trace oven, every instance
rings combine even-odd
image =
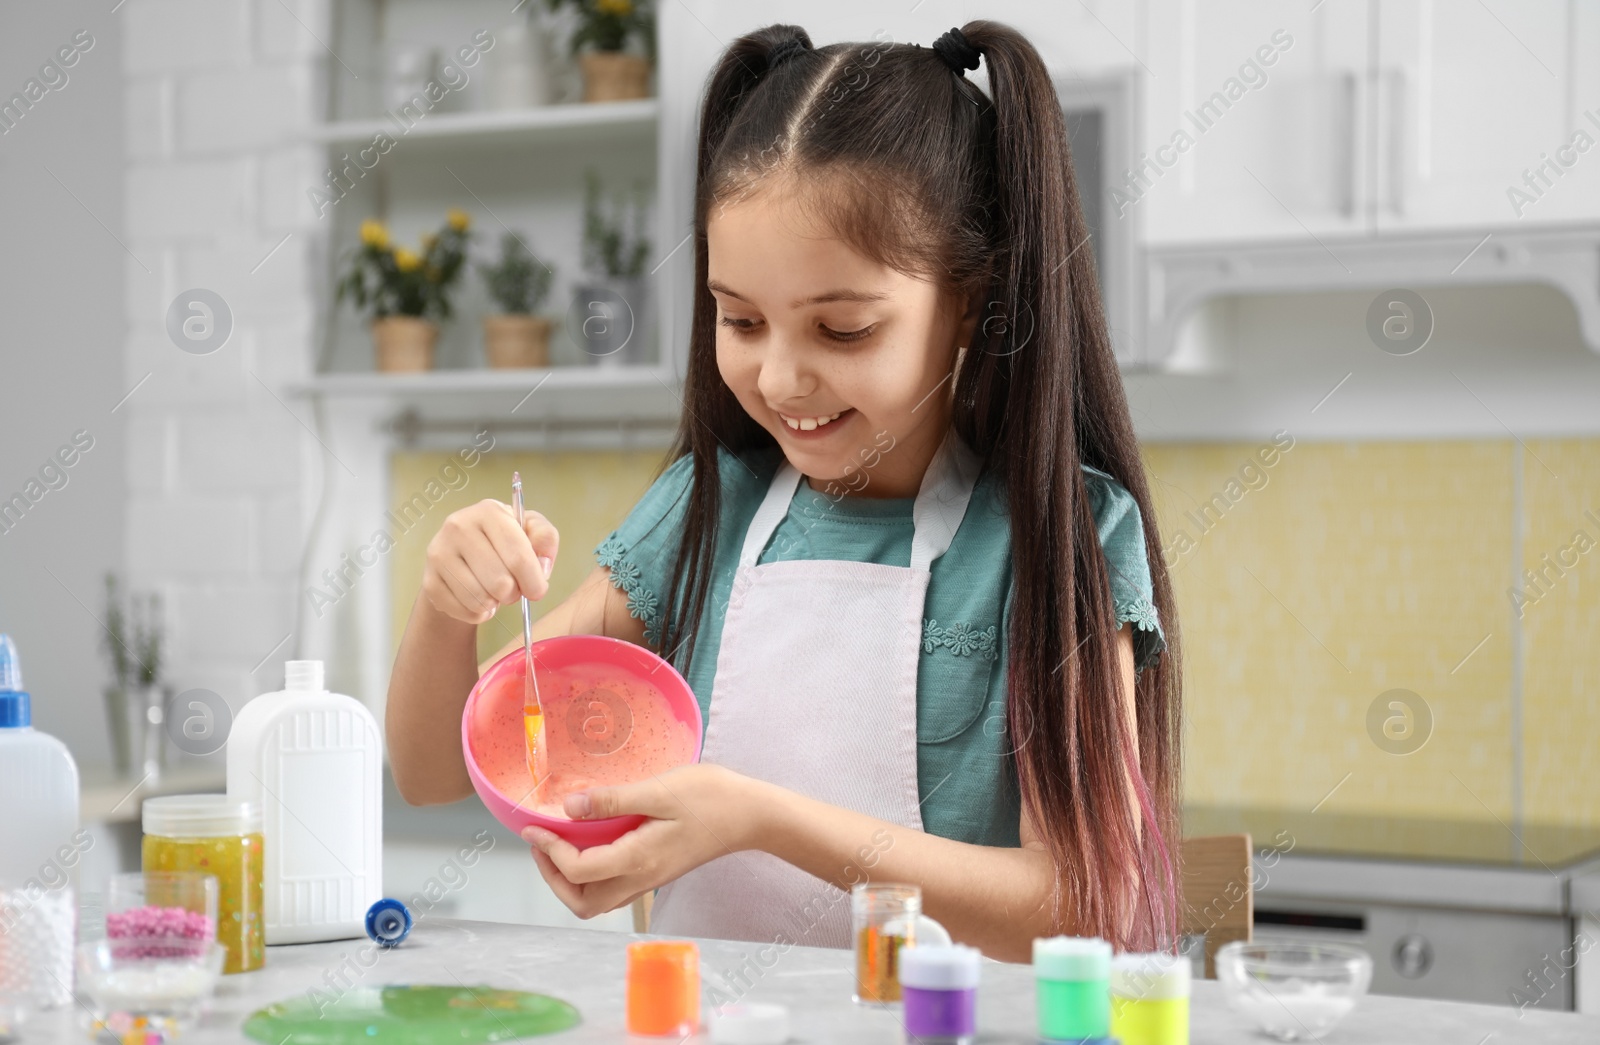
[[[1261,940],[1289,937],[1355,943],[1373,956],[1373,993],[1557,1010],[1573,1010],[1578,959],[1574,921],[1567,915],[1563,877],[1542,868],[1524,869],[1372,859],[1284,855],[1269,869],[1258,863],[1258,889],[1255,899],[1254,936]]]

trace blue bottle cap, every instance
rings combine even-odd
[[[381,947],[388,948],[399,945],[408,935],[414,922],[409,911],[401,901],[391,898],[383,898],[371,905],[365,916],[365,928],[369,937]]]
[[[19,660],[10,635],[0,634],[0,728],[18,728],[31,726],[31,705],[29,693],[24,692]]]

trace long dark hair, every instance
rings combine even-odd
[[[706,604],[720,512],[718,446],[737,454],[776,445],[720,378],[715,358],[716,304],[707,287],[707,217],[778,172],[808,210],[861,254],[987,304],[973,343],[962,356],[953,392],[952,424],[997,475],[1008,506],[1013,568],[1008,646],[1008,729],[1022,800],[1057,870],[1053,917],[1059,931],[1101,935],[1125,949],[1168,948],[1175,938],[1175,878],[1168,840],[1178,838],[1181,696],[1178,622],[1141,458],[1104,317],[1078,199],[1063,116],[1044,63],[1023,35],[994,21],[973,21],[960,30],[988,67],[989,97],[928,48],[896,43],[835,44],[815,49],[801,27],[774,24],[738,39],[724,53],[707,84],[698,142],[694,305],[683,415],[671,459],[693,455],[693,481],[660,650],[682,667],[690,662]],[[1133,495],[1141,512],[1155,602],[1167,639],[1166,653],[1137,676],[1134,731],[1129,730],[1121,701],[1114,600],[1080,464],[1106,471]]]

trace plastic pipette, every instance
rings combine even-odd
[[[542,707],[531,648],[531,613],[529,601],[525,595],[521,599],[525,655],[524,718],[528,765],[534,781],[535,796],[545,777],[543,765],[546,752],[546,741]],[[519,472],[513,472],[513,507],[519,529],[523,529],[524,511],[522,484]]]

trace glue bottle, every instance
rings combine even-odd
[[[274,945],[366,937],[367,910],[382,897],[382,752],[379,728],[372,713],[357,699],[325,690],[321,661],[287,661],[284,690],[260,695],[247,703],[236,718],[227,742],[227,792],[230,798],[256,802],[262,810],[265,942]]]
[[[86,832],[78,831],[79,777],[74,759],[62,741],[32,728],[30,694],[24,690],[16,649],[9,635],[0,634],[0,1004],[7,996],[21,998],[39,1008],[53,1008],[72,1002],[74,936],[76,927],[75,878],[78,858],[91,842]]]

